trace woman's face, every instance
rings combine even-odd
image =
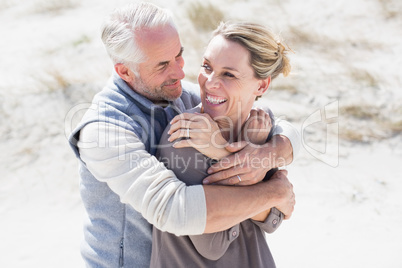
[[[232,120],[228,122],[235,125],[242,124],[249,114],[254,102],[255,98],[265,92],[263,89],[265,81],[255,78],[254,73],[249,61],[250,55],[249,51],[239,44],[235,42],[227,40],[221,36],[216,36],[210,42],[205,52],[201,69],[198,77],[201,93],[201,99],[204,111],[216,120]]]

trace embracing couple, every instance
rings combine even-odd
[[[95,96],[91,106],[69,138],[69,142],[79,160],[80,189],[87,216],[84,228],[85,237],[81,250],[85,263],[89,267],[276,267],[265,238],[265,232],[271,233],[278,228],[283,219],[288,219],[293,212],[295,201],[292,184],[288,180],[286,171],[277,168],[291,163],[300,145],[298,133],[292,125],[285,121],[276,122],[269,109],[254,108],[254,102],[267,91],[272,80],[280,74],[287,75],[290,70],[286,47],[264,26],[251,23],[223,23],[215,30],[202,58],[198,80],[199,86],[184,81],[182,47],[178,33],[169,12],[149,3],[140,3],[116,10],[106,20],[102,29],[102,39],[114,65],[115,73],[103,90]]]

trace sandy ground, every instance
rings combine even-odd
[[[214,6],[199,13],[210,14],[219,9],[223,19],[250,20],[268,25],[281,34],[295,52],[291,57],[293,72],[289,78],[278,78],[268,95],[261,102],[270,106],[277,116],[291,121],[302,133],[302,148],[296,161],[288,167],[290,177],[294,185],[297,198],[296,210],[291,220],[285,222],[277,232],[267,238],[278,267],[402,267],[402,199],[400,195],[402,183],[402,134],[402,80],[399,67],[402,63],[402,4],[396,0],[343,0],[330,3],[316,0],[302,1],[233,1],[213,0]],[[99,37],[99,30],[102,18],[114,8],[132,1],[58,0],[38,0],[26,1],[0,0],[0,48],[2,52],[0,64],[0,253],[0,267],[82,267],[83,263],[79,254],[83,210],[78,191],[77,162],[67,144],[66,136],[79,119],[81,110],[106,81],[112,69]],[[210,30],[201,27],[200,21],[190,19],[189,10],[195,9],[194,2],[175,0],[168,4],[163,1],[152,1],[158,5],[171,9],[176,17],[185,50],[187,80],[194,81],[199,67],[200,58]]]

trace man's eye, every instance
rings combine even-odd
[[[159,70],[161,70],[165,69],[168,65],[168,63],[162,63],[164,64],[160,64]]]

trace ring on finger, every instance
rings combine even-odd
[[[190,138],[189,128],[187,128],[187,138]]]
[[[239,175],[237,175],[237,177],[239,180],[240,183],[242,181]]]

